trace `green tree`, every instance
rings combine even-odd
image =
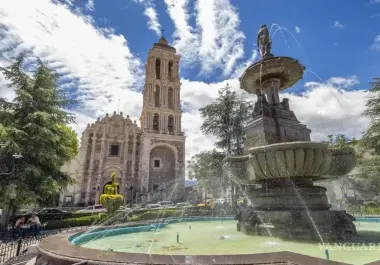
[[[354,138],[351,139],[342,134],[339,134],[335,135],[328,135],[328,140],[323,142],[328,144],[330,148],[339,148],[339,149],[347,147],[354,147],[358,145],[359,143],[359,141]]]
[[[227,155],[236,154],[242,154],[243,149],[242,146],[245,134],[244,129],[244,123],[248,118],[252,111],[252,105],[243,97],[238,96],[227,83],[226,87],[219,90],[219,95],[216,101],[204,107],[199,110],[204,121],[201,127],[201,129],[204,133],[213,135],[217,137],[216,147],[225,151]]]
[[[361,140],[362,145],[366,148],[366,150],[370,152],[375,155],[380,155],[380,78],[374,78],[371,83],[372,89],[371,87],[370,91],[372,95],[368,100],[366,104],[366,109],[364,114],[371,119],[370,125],[365,132]]]
[[[207,151],[194,155],[191,159],[187,161],[187,166],[189,174],[190,179],[197,179],[200,186],[204,188],[205,194],[205,201],[207,198],[207,193],[211,193],[215,197],[220,195],[223,188],[227,186],[224,182],[227,181],[222,178],[222,161],[225,157],[224,154],[215,150]]]
[[[70,161],[77,153],[78,146],[76,134],[67,126],[74,121],[74,115],[65,111],[74,103],[58,85],[58,77],[43,63],[39,60],[31,76],[27,74],[23,67],[24,57],[20,56],[8,68],[0,68],[0,70],[9,82],[9,87],[14,89],[16,96],[13,102],[7,102],[4,98],[0,102],[0,142],[4,144],[0,151],[0,199],[6,213],[2,217],[2,228],[6,227],[7,220],[12,209],[24,203],[31,203],[57,193],[71,181],[70,176],[60,170],[64,163]],[[14,154],[20,153],[23,157],[16,160]]]
[[[243,154],[243,143],[245,135],[244,124],[247,120],[253,109],[253,105],[242,96],[239,96],[227,83],[226,87],[220,89],[218,93],[219,95],[216,101],[200,109],[201,115],[204,121],[200,129],[206,134],[210,134],[216,136],[217,142],[215,143],[216,147],[225,151],[226,155],[239,155]],[[230,182],[232,202],[235,203],[235,183]]]

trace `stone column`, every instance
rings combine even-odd
[[[135,174],[135,169],[136,147],[136,132],[133,132],[133,144],[132,153],[131,174],[132,174],[131,179],[132,183],[134,182]]]
[[[280,83],[280,79],[276,78],[270,78],[262,83],[262,89],[263,91],[266,95],[268,102],[271,106],[273,104],[275,105],[280,103],[279,94]]]
[[[88,205],[89,203],[91,187],[91,183],[93,170],[93,163],[96,144],[96,133],[98,132],[94,132],[93,136],[91,137],[92,141],[91,149],[90,162],[89,168],[87,173],[88,177],[87,178],[86,191],[86,195],[85,204]]]
[[[105,129],[104,129],[101,141],[101,146],[99,164],[98,173],[96,185],[96,196],[95,200],[98,205],[99,201],[99,198],[101,191],[100,189],[103,187],[100,187],[100,186],[102,178],[102,173],[104,164],[105,152],[106,148]]]
[[[175,102],[174,104],[175,108],[178,108],[176,109],[180,108],[180,89],[178,88],[174,90],[175,98]]]
[[[154,77],[155,75],[155,57],[151,56],[150,59],[151,57],[151,68],[150,72],[151,70],[150,74],[151,72],[151,77]]]
[[[168,128],[167,124],[168,116],[167,114],[164,114],[163,127],[163,132],[166,133],[168,132]]]
[[[128,162],[128,158],[129,138],[129,131],[127,127],[125,134],[123,160],[123,171],[121,185],[120,189],[120,193],[124,195],[125,200],[124,203],[126,203],[126,194],[127,196],[126,185],[127,175],[128,170],[127,166]]]
[[[148,131],[152,131],[153,129],[153,117],[154,113],[149,112],[149,119],[150,117],[149,123],[150,125],[149,126],[150,130]]]

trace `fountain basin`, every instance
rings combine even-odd
[[[78,236],[77,232],[66,232],[51,236],[42,240],[38,247],[39,252],[35,265],[49,264],[60,265],[68,265],[83,262],[89,265],[108,264],[211,264],[245,264],[266,265],[275,264],[279,265],[294,264],[304,265],[308,264],[333,265],[352,263],[359,265],[378,259],[377,252],[366,251],[357,247],[353,249],[340,249],[339,251],[331,250],[331,260],[323,259],[323,248],[318,244],[309,242],[303,243],[283,240],[273,237],[264,235],[260,236],[249,236],[236,231],[236,221],[228,220],[221,221],[216,218],[208,218],[212,221],[197,221],[189,223],[179,222],[170,224],[158,232],[153,231],[147,232],[137,232],[110,236],[106,234],[79,245],[71,244],[71,240]],[[380,231],[380,225],[373,223],[363,223],[364,234],[362,234],[363,239],[371,243],[378,238],[367,238],[366,230],[371,229],[375,232]],[[141,244],[140,248],[127,247],[132,242],[137,243],[137,239]],[[179,231],[181,243],[176,244],[176,235]],[[110,227],[102,227],[106,231],[120,228]],[[169,249],[162,247],[167,244],[175,247]],[[326,242],[327,247],[335,246]],[[226,239],[220,240],[221,234]],[[157,241],[152,241],[151,238],[157,238]],[[194,228],[189,230],[189,224]]]
[[[327,176],[323,176],[323,178],[335,178],[346,175],[354,169],[356,165],[356,160],[355,151],[353,148],[349,147],[344,147],[346,148],[338,149],[331,149],[332,159],[330,167],[328,173],[327,171]]]
[[[343,176],[353,170],[356,164],[355,153],[354,148],[333,149],[329,149],[327,144],[318,142],[301,141],[297,142],[279,143],[265,146],[250,148],[247,155],[243,156],[229,157],[225,159],[223,168],[226,175],[238,184],[248,184],[261,183],[270,179],[285,178],[307,178],[312,180],[325,179],[334,179]]]
[[[271,57],[261,60],[248,67],[240,78],[241,88],[250,93],[255,93],[257,89],[261,89],[261,84],[267,80],[273,78],[277,78],[281,80],[281,83],[279,89],[283,90],[292,86],[299,80],[303,77],[304,66],[300,64],[298,60],[288,57]]]
[[[305,177],[313,179],[319,179],[321,175],[328,173],[332,159],[332,154],[326,144],[317,142],[308,142],[294,142],[273,144],[266,146],[251,148],[248,151],[249,155],[238,157],[230,157],[225,159],[226,165],[224,169],[230,168],[232,177],[239,183],[249,184],[254,182],[259,183],[274,178],[284,178]]]

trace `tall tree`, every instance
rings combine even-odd
[[[6,227],[7,219],[11,210],[23,203],[30,203],[58,192],[71,181],[70,176],[60,170],[64,163],[72,159],[77,153],[78,144],[75,133],[67,126],[74,121],[74,116],[66,111],[73,103],[58,85],[57,76],[53,74],[49,68],[39,60],[32,76],[28,75],[23,68],[24,56],[19,56],[13,64],[6,68],[0,68],[0,70],[9,82],[9,87],[13,89],[16,95],[14,101],[10,103],[3,99],[0,105],[0,142],[3,143],[0,153],[0,200],[5,207],[6,214],[3,214],[2,227]],[[14,155],[19,153],[23,156],[16,161]]]
[[[204,107],[199,110],[204,121],[201,127],[202,133],[214,135],[217,138],[216,147],[222,149],[228,155],[239,155],[243,153],[243,143],[245,135],[244,125],[253,109],[253,105],[242,96],[240,96],[227,84],[225,87],[220,89],[218,93],[219,95],[217,99],[212,103]],[[232,202],[235,203],[235,187],[234,183],[230,182]]]
[[[187,167],[189,171],[189,175],[190,179],[197,179],[200,186],[204,188],[206,200],[207,198],[207,193],[212,193],[213,196],[220,196],[222,189],[226,186],[222,177],[222,161],[225,157],[224,154],[215,150],[211,151],[207,151],[197,154],[187,161]]]
[[[226,87],[219,89],[219,95],[216,101],[204,107],[199,110],[204,121],[200,129],[206,134],[210,134],[216,136],[218,140],[216,143],[216,147],[220,148],[225,151],[227,155],[236,154],[242,154],[242,146],[244,138],[244,124],[248,118],[252,111],[252,105],[245,98],[240,96],[227,84]]]
[[[370,91],[372,94],[371,98],[369,98],[366,104],[366,109],[364,114],[371,119],[370,125],[365,132],[361,140],[362,145],[370,152],[375,155],[380,155],[380,78],[374,78],[372,82],[370,83],[372,87]]]

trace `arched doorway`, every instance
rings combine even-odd
[[[175,154],[173,150],[169,147],[165,146],[156,146],[151,150],[150,155],[149,185],[148,190],[150,192],[161,192],[166,193],[170,192],[171,184],[175,181],[176,175],[175,177],[176,159]]]

